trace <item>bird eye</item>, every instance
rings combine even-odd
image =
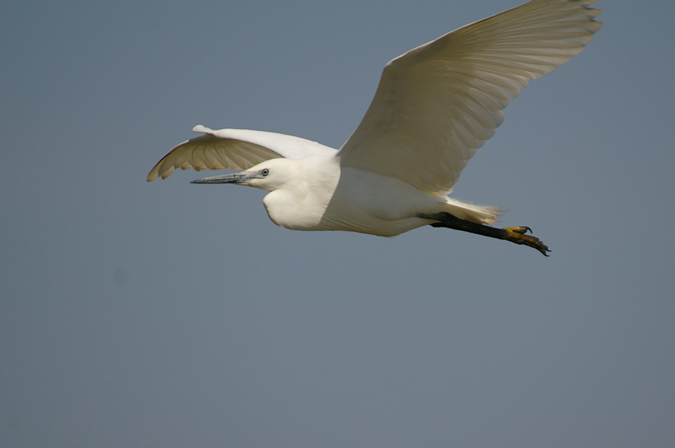
[[[261,173],[263,176],[267,176],[269,173],[269,169],[263,169],[262,171],[261,169]]]

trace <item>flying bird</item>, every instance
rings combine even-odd
[[[191,183],[245,185],[269,191],[262,201],[270,218],[278,226],[295,230],[343,230],[383,236],[394,236],[425,225],[450,228],[530,246],[547,256],[550,249],[525,226],[500,228],[493,226],[501,212],[500,207],[481,206],[459,201],[448,196],[466,164],[503,121],[503,110],[532,80],[552,71],[582,51],[603,24],[595,20],[601,10],[589,7],[597,0],[532,0],[517,7],[462,27],[394,59],[385,66],[374,98],[359,126],[339,150],[303,138],[270,132],[236,129],[213,130],[199,124],[192,130],[202,134],[175,147],[155,165],[148,175],[147,181],[168,177],[178,168],[241,170],[233,173],[195,180]]]

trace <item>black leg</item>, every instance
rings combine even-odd
[[[436,214],[419,214],[418,217],[426,219],[436,220],[436,222],[429,224],[434,227],[444,227],[476,234],[493,238],[510,241],[517,244],[524,245],[535,248],[544,255],[548,256],[549,249],[540,239],[531,235],[526,235],[526,232],[531,232],[530,227],[497,228],[482,224],[476,223],[458,218],[448,213],[443,212]]]

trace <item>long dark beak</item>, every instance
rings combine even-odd
[[[198,184],[220,184],[227,183],[240,184],[244,183],[251,177],[251,173],[241,172],[237,172],[239,173],[234,173],[223,175],[204,178],[191,181],[191,183]]]

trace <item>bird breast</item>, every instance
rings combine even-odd
[[[276,224],[282,227],[294,230],[324,230],[321,226],[321,222],[333,196],[340,177],[340,167],[335,157],[315,156],[293,161],[288,165],[292,172],[285,183],[275,190],[266,195],[263,201],[270,219]]]

